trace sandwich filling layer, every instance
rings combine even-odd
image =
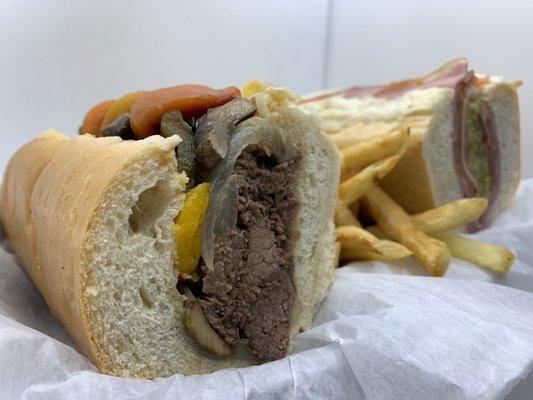
[[[469,172],[472,177],[474,182],[477,182],[477,189],[479,196],[488,197],[490,191],[491,179],[489,168],[487,142],[487,134],[484,128],[483,121],[481,117],[482,107],[486,110],[486,106],[480,101],[472,100],[465,103],[464,133],[465,145],[465,161]]]
[[[498,139],[494,114],[489,104],[485,101],[476,98],[475,94],[464,101],[462,121],[462,136],[464,140],[462,146],[456,145],[455,153],[461,153],[456,157],[464,159],[464,179],[461,186],[464,197],[486,197],[490,201],[487,209],[481,217],[467,226],[470,231],[477,231],[485,228],[490,224],[499,191],[500,185],[500,156]]]
[[[282,358],[288,350],[289,329],[295,294],[293,272],[294,218],[299,205],[294,190],[294,172],[297,166],[297,159],[279,163],[259,146],[244,151],[237,160],[230,182],[238,191],[237,224],[228,234],[215,239],[213,269],[201,268],[204,275],[202,286],[203,297],[201,303],[206,316],[210,324],[227,344],[232,347],[247,339],[253,352],[261,362]]]
[[[498,139],[494,114],[488,102],[479,98],[481,89],[488,79],[476,77],[472,71],[467,71],[466,64],[458,64],[455,91],[454,118],[452,137],[453,141],[453,156],[455,168],[461,190],[464,197],[488,197],[488,207],[478,220],[467,225],[467,229],[473,232],[486,228],[497,210],[494,209],[500,188],[500,156]]]

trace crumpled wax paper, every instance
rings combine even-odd
[[[390,264],[372,262],[355,264],[338,269],[331,291],[318,312],[313,329],[299,335],[294,353],[279,361],[247,368],[222,370],[212,374],[196,376],[176,375],[165,379],[147,380],[128,380],[100,374],[79,351],[66,332],[50,313],[33,285],[21,270],[5,236],[0,232],[0,399],[246,399],[294,398],[301,399],[503,399],[516,383],[527,376],[533,365],[533,220],[533,180],[523,181],[515,202],[496,222],[491,229],[477,235],[482,239],[507,245],[517,253],[517,261],[511,272],[503,278],[462,261],[454,260],[445,278],[429,278],[415,263],[407,261]]]

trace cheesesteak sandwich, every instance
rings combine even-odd
[[[355,87],[312,95],[301,102],[306,107],[318,111],[324,122],[324,129],[341,148],[369,138],[402,126],[410,127],[410,149],[389,175],[382,181],[382,186],[405,209],[412,215],[461,198],[487,197],[490,205],[480,219],[469,226],[470,230],[478,230],[487,227],[497,214],[510,203],[518,186],[520,175],[520,132],[518,99],[516,91],[521,82],[507,82],[503,78],[476,74],[468,68],[466,60],[458,59],[423,77],[377,86]]]
[[[6,170],[0,194],[0,216],[13,247],[55,316],[61,321],[82,350],[101,372],[124,377],[163,377],[174,373],[193,374],[283,358],[290,350],[295,334],[311,327],[312,319],[332,280],[336,260],[333,216],[339,175],[338,152],[320,131],[318,117],[294,104],[292,93],[272,87],[250,99],[243,98],[236,87],[217,90],[198,85],[186,85],[146,92],[138,92],[95,106],[86,116],[79,136],[75,140],[50,129],[20,149],[11,159]]]

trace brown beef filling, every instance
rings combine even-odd
[[[281,358],[286,355],[288,347],[289,328],[295,295],[293,276],[293,227],[294,217],[299,205],[295,193],[295,174],[298,164],[298,159],[279,164],[262,149],[256,147],[246,149],[237,160],[231,182],[236,185],[239,195],[237,224],[230,234],[215,239],[213,271],[203,267],[202,291],[204,295],[200,303],[210,324],[228,345],[233,346],[244,340],[248,340],[250,348],[260,361],[268,361]]]

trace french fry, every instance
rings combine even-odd
[[[387,240],[379,240],[375,245],[375,250],[360,248],[347,248],[341,247],[340,258],[345,261],[368,260],[379,260],[383,261],[403,258],[412,255],[412,252],[404,246],[396,242]]]
[[[379,121],[380,122],[366,123],[358,123],[337,131],[331,132],[328,136],[335,144],[339,149],[343,149],[357,143],[361,143],[367,141],[372,140],[382,135],[386,135],[392,131],[398,129],[398,122],[396,121],[391,122]],[[407,124],[403,124],[406,126],[411,126]]]
[[[363,229],[353,226],[344,226],[335,228],[338,243],[341,245],[341,259],[346,260],[388,260],[406,257],[412,254],[409,250],[399,243],[387,240],[379,240],[370,233]]]
[[[411,216],[417,228],[427,233],[438,232],[442,232],[456,229],[462,227],[468,223],[478,219],[484,212],[489,204],[487,198],[468,198],[451,202],[439,207]]]
[[[402,244],[407,248],[412,251],[414,257],[431,275],[438,276],[442,276],[447,269],[450,259],[450,254],[446,246],[443,242],[429,236],[417,229],[410,217],[390,196],[377,186],[371,186],[362,197],[366,207],[372,216],[378,223],[385,234]]]
[[[359,213],[359,201],[354,201],[348,204],[348,208],[349,208],[353,215],[357,217]]]
[[[388,133],[367,141],[358,143],[346,148],[340,150],[342,161],[342,167],[341,180],[360,171],[365,167],[378,161],[396,154],[406,145],[409,136],[409,132],[408,128],[399,128]]]
[[[446,243],[452,256],[461,259],[468,261],[485,268],[501,273],[507,273],[512,266],[515,260],[515,255],[508,249],[502,246],[478,241],[453,233],[436,233],[432,235]]]
[[[335,229],[337,240],[341,245],[341,249],[349,249],[379,252],[378,242],[380,241],[375,236],[363,229],[355,226],[342,226]]]
[[[361,142],[361,140],[356,136],[352,134],[348,134],[343,131],[342,131],[328,135],[329,139],[334,143],[339,150],[349,146],[354,145]]]
[[[439,207],[417,214],[410,216],[415,224],[416,228],[426,233],[444,232],[454,230],[460,228],[468,223],[478,219],[486,209],[489,201],[485,198],[468,198],[451,202]],[[366,228],[378,237],[382,231],[378,225]]]
[[[352,225],[354,226],[361,227],[360,223],[347,205],[342,201],[338,200],[336,205],[334,218],[336,226],[340,227],[341,226],[348,226]]]
[[[372,164],[340,184],[339,189],[339,198],[347,204],[357,200],[370,188],[375,185],[375,181],[382,179],[392,170],[400,159],[401,155],[397,154],[376,163]]]

